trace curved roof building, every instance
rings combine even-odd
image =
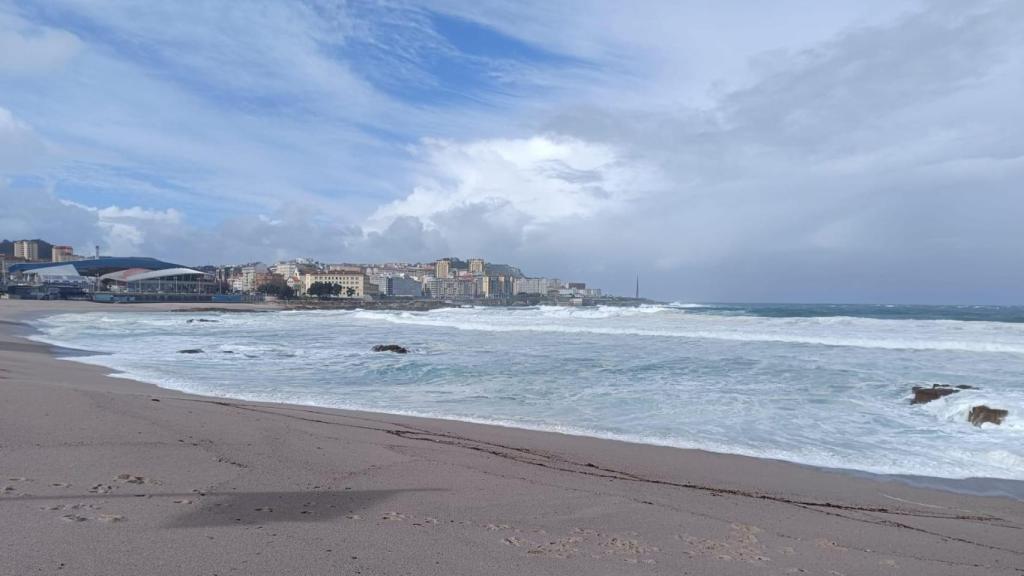
[[[12,274],[23,273],[32,273],[44,275],[52,275],[56,270],[47,270],[60,268],[61,275],[67,276],[71,268],[80,276],[101,276],[133,269],[138,269],[146,271],[154,271],[172,269],[183,269],[182,266],[147,257],[111,257],[59,263],[27,263],[15,264],[8,267],[8,272]]]

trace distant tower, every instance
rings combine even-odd
[[[638,299],[640,298],[639,293],[639,276],[637,273],[636,277],[635,294],[635,298]]]
[[[100,258],[100,249],[99,245],[95,245],[95,258],[98,259]]]

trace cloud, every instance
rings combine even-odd
[[[451,253],[516,263],[531,273],[577,278],[629,293],[635,271],[653,296],[702,300],[1018,301],[1024,268],[1011,265],[1024,235],[1014,216],[1024,212],[1024,198],[1015,193],[1024,171],[1023,108],[1024,4],[1003,0],[967,4],[932,1],[819,3],[790,0],[760,7],[726,1],[703,10],[671,2],[624,8],[621,2],[499,3],[449,1],[418,5],[223,5],[201,2],[173,5],[46,3],[8,11],[0,30],[17,30],[17,38],[72,37],[81,45],[47,78],[0,69],[0,172],[31,176],[51,203],[70,199],[53,213],[72,222],[62,233],[87,241],[191,263],[311,256],[332,260],[430,259]],[[18,212],[3,229],[53,230],[40,213]]]
[[[35,74],[52,73],[64,67],[84,46],[77,36],[66,31],[43,26],[28,25],[22,21],[6,14],[0,5],[0,73]]]
[[[485,219],[494,226],[518,228],[526,235],[534,227],[556,224],[568,218],[592,216],[606,211],[619,209],[660,183],[655,170],[639,161],[626,161],[614,147],[559,135],[540,135],[529,138],[481,140],[462,143],[430,139],[423,142],[419,150],[424,159],[419,176],[420,182],[409,196],[380,208],[369,220],[370,224],[385,224],[399,217],[415,217],[429,226],[437,226],[446,214],[469,210],[472,214],[450,220],[453,228],[470,219]]]
[[[26,173],[39,169],[46,164],[47,156],[50,152],[49,147],[31,126],[15,117],[10,111],[0,106],[0,175]]]

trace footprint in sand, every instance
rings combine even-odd
[[[97,519],[102,522],[111,523],[115,523],[124,521],[125,519],[124,515],[108,514],[100,514]]]
[[[61,517],[63,521],[71,523],[77,523],[86,521],[89,519],[86,517],[74,514],[69,514]]]
[[[760,542],[757,535],[763,532],[759,527],[735,523],[730,525],[730,534],[725,540],[719,540],[693,537],[685,534],[677,535],[677,538],[688,543],[691,547],[686,553],[692,556],[710,556],[723,561],[739,560],[758,566],[763,566],[771,560],[765,553],[765,548]]]
[[[381,520],[392,521],[403,521],[407,518],[405,515],[397,512],[386,512],[382,515]]]
[[[88,492],[94,494],[108,494],[115,488],[110,485],[100,484],[96,484],[89,489]]]
[[[144,478],[146,477],[123,473],[116,476],[115,480],[129,484],[136,484],[155,483]]]
[[[178,504],[191,504],[193,500],[187,499],[177,499],[179,500],[174,500],[173,503]]]
[[[70,487],[72,485],[69,483],[56,482],[49,485],[52,487],[58,487],[62,488],[66,487]]]

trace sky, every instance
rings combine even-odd
[[[154,256],[190,266],[307,257],[333,262],[426,261],[450,255],[519,265],[530,276],[555,276],[630,295],[638,273],[643,295],[665,300],[723,302],[1024,303],[1024,2],[939,0],[621,1],[616,0],[368,2],[155,2],[94,0],[0,1],[0,239],[41,238],[89,253]]]

